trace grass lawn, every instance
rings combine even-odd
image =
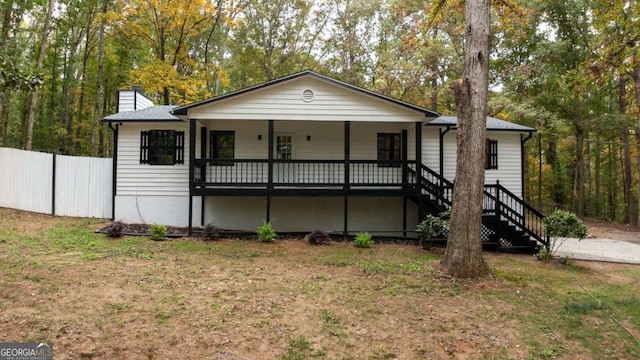
[[[144,237],[109,238],[92,232],[104,224],[97,220],[59,218],[5,209],[0,210],[0,341],[53,341],[56,359],[378,359],[640,359],[640,266],[575,261],[565,265],[539,262],[533,256],[485,253],[485,258],[495,276],[480,280],[456,280],[444,277],[438,271],[441,254],[414,246],[377,244],[371,249],[359,249],[345,242],[313,247],[302,241],[279,239],[272,243],[236,240],[205,242],[191,238],[156,242]]]

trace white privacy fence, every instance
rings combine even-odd
[[[4,207],[36,212],[67,216],[82,217],[110,218],[112,214],[112,159],[67,156],[50,154],[7,148],[0,148],[0,207]]]

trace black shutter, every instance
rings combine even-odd
[[[141,135],[140,140],[141,144],[140,151],[140,164],[149,164],[149,139],[150,131],[141,131]]]
[[[486,150],[486,160],[485,169],[498,169],[498,141],[496,140],[487,139],[486,144],[487,149]]]
[[[184,164],[184,131],[176,131],[174,134],[175,148],[175,152],[174,163],[177,164]]]

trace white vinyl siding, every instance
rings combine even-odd
[[[487,131],[487,138],[497,140],[498,148],[498,169],[485,170],[485,184],[495,184],[498,179],[501,185],[505,187],[518,196],[522,197],[522,177],[521,156],[520,133],[491,132]]]
[[[188,123],[169,122],[165,123],[154,122],[142,124],[138,123],[132,124],[124,124],[119,127],[118,140],[117,181],[117,195],[172,195],[176,196],[189,194],[189,170],[188,166],[189,152],[189,146]],[[170,130],[185,131],[185,137],[184,164],[168,165],[156,165],[140,164],[140,132],[148,130],[163,130]]]
[[[423,129],[422,140],[423,138],[422,155],[423,164],[430,168],[437,173],[440,173],[439,162],[439,128],[429,126],[425,126]]]
[[[499,179],[500,184],[518,196],[522,196],[522,189],[520,133],[511,132],[487,131],[487,138],[498,140],[498,169],[485,171],[485,184],[491,185],[496,183]],[[453,180],[455,176],[455,172],[457,156],[456,131],[452,130],[445,135],[444,140],[444,175],[448,180]]]
[[[424,113],[416,111],[352,90],[347,89],[328,82],[311,77],[304,77],[243,94],[189,110],[189,117],[199,119],[238,119],[235,121],[252,120],[293,120],[316,121],[332,121],[341,122],[346,120],[351,121],[374,122],[415,122],[424,120]],[[305,89],[311,89],[314,93],[314,100],[310,102],[303,101],[302,94]]]

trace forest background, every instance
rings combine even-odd
[[[99,120],[115,111],[117,90],[139,85],[159,104],[184,104],[249,86],[307,69],[445,114],[456,114],[451,83],[462,76],[464,48],[464,4],[463,0],[203,0],[5,0],[0,3],[0,146],[76,155],[112,156],[112,134]],[[602,1],[598,0],[495,0],[492,9],[489,115],[539,129],[526,143],[526,200],[546,213],[557,207],[571,210],[582,216],[637,225],[640,212],[640,7],[635,0]]]

